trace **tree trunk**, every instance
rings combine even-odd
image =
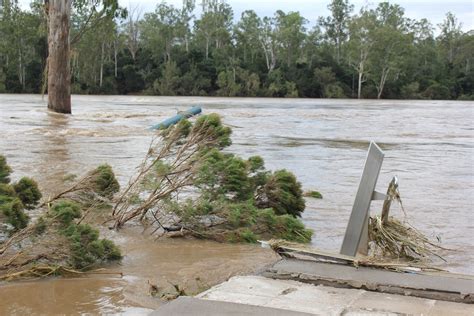
[[[101,46],[101,50],[100,67],[100,72],[99,87],[102,88],[103,82],[103,75],[104,57],[104,42],[102,42]]]
[[[377,99],[381,99],[381,97],[388,75],[390,71],[390,69],[388,69],[384,68],[382,72],[381,78],[378,86],[377,87],[378,93],[377,95]]]
[[[69,48],[69,26],[72,0],[50,0],[45,2],[47,5],[49,1],[49,23],[48,46],[48,108],[59,113],[71,113],[70,73],[69,57],[70,53]]]
[[[358,99],[361,99],[361,93],[363,72],[363,66],[362,64],[362,69],[359,69],[358,78]]]
[[[114,40],[114,74],[116,79],[118,75],[118,71],[117,54],[117,40]]]

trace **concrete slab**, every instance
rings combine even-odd
[[[239,303],[270,307],[296,311],[320,315],[339,315],[344,309],[344,307],[350,304],[365,291],[350,290],[334,288],[328,289],[298,282],[286,280],[274,280],[258,276],[243,276],[241,277],[235,277],[200,294],[197,297],[204,299]]]
[[[395,294],[409,295],[426,298],[451,301],[455,302],[474,303],[474,281],[472,277],[468,276],[455,276],[411,273],[402,273],[363,267],[356,267],[348,265],[322,263],[313,261],[289,259],[284,259],[273,266],[263,273],[264,276],[280,279],[288,279],[300,281],[313,284],[319,284],[340,287],[356,288]]]
[[[181,316],[185,315],[202,316],[219,316],[223,315],[238,316],[259,316],[263,315],[282,316],[309,316],[311,314],[258,306],[216,301],[199,299],[190,297],[181,297],[165,305],[156,311],[153,312],[149,315],[158,316]]]
[[[406,296],[372,292],[363,290],[330,287],[321,285],[317,286],[290,280],[276,280],[258,276],[241,276],[235,277],[200,294],[197,299],[252,305],[262,307],[273,308],[284,311],[288,316],[290,312],[301,312],[314,315],[432,315],[474,315],[474,305],[440,301]],[[221,315],[227,315],[226,313],[221,311]],[[271,313],[267,315],[278,315]]]

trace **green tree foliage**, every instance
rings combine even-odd
[[[116,178],[111,166],[107,164],[103,164],[96,168],[93,172],[93,177],[94,191],[100,195],[104,197],[108,197],[109,198],[119,191],[120,186]]]
[[[445,20],[435,28],[425,19],[416,20],[407,18],[402,7],[394,3],[385,2],[365,6],[355,15],[350,0],[328,0],[329,16],[308,22],[300,12],[284,12],[280,10],[269,16],[258,16],[254,10],[244,11],[236,22],[230,4],[222,0],[208,0],[200,2],[200,8],[196,11],[194,0],[186,0],[181,7],[160,1],[153,12],[140,13],[136,8],[128,12],[119,7],[117,1],[90,1],[78,0],[73,2],[71,26],[71,55],[72,89],[74,93],[91,94],[144,94],[165,95],[311,97],[340,98],[346,97],[373,98],[426,98],[471,99],[473,94],[474,35],[472,31],[464,32],[454,14],[447,13]],[[5,1],[0,13],[0,93],[37,93],[42,91],[47,52],[45,15],[42,1],[33,1],[30,9],[22,9],[16,1]]]
[[[12,171],[10,167],[7,163],[5,156],[1,155],[0,156],[0,183],[4,183],[8,184],[10,181],[10,177],[9,177]]]
[[[120,250],[112,241],[105,239],[99,239],[99,231],[86,224],[80,224],[76,225],[72,224],[65,229],[64,234],[69,238],[71,252],[70,261],[73,267],[77,269],[89,269],[94,266],[105,261],[118,260],[122,258]]]
[[[29,216],[24,211],[25,208],[31,208],[36,205],[41,196],[40,192],[35,181],[29,178],[24,177],[17,183],[11,185],[9,176],[12,171],[8,165],[4,156],[0,155],[0,210],[5,218],[7,223],[13,227],[13,231],[16,231],[26,227],[29,221]]]
[[[37,183],[33,179],[26,177],[22,177],[18,182],[13,185],[13,187],[18,197],[26,208],[31,209],[35,207],[38,203],[42,196]]]
[[[71,224],[73,220],[81,216],[80,206],[76,203],[68,200],[57,201],[52,207],[51,210],[53,217],[58,219],[62,224],[65,228],[66,227]]]
[[[350,15],[353,10],[354,6],[350,4],[348,0],[332,0],[328,7],[331,12],[331,16],[327,17],[319,17],[319,24],[325,28],[326,32],[326,36],[333,44],[335,48],[336,52],[336,59],[338,63],[340,62],[342,53],[341,48],[344,44],[348,38],[349,34],[348,24],[350,20]]]
[[[271,208],[279,215],[288,214],[299,217],[305,208],[305,202],[303,198],[303,194],[301,184],[297,181],[295,176],[291,172],[284,170],[279,170],[268,176],[266,182],[262,187],[258,189],[257,203],[260,207],[267,208]]]

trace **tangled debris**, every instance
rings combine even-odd
[[[384,206],[380,216],[377,215],[369,218],[368,230],[370,250],[373,258],[381,261],[386,260],[394,260],[408,262],[417,262],[428,261],[433,257],[437,257],[444,261],[446,260],[437,253],[441,250],[449,250],[432,242],[423,234],[407,222],[402,222],[394,217],[388,215],[390,205],[393,201],[397,201],[406,217],[406,213],[401,200],[396,178],[391,181],[387,194],[389,199],[384,202]]]
[[[423,234],[407,223],[403,223],[394,217],[389,217],[387,221],[383,222],[381,216],[377,216],[369,218],[369,239],[375,249],[372,251],[379,254],[379,256],[410,261],[417,261],[427,259],[433,256],[437,257],[445,261],[438,253],[441,249],[448,250],[432,242]]]
[[[276,237],[301,242],[310,242],[313,231],[306,229],[298,218],[304,210],[305,206],[301,185],[293,174],[287,170],[269,171],[265,169],[263,158],[256,156],[245,159],[223,151],[231,142],[231,129],[223,125],[220,117],[216,114],[202,115],[193,123],[188,120],[181,120],[178,124],[159,131],[151,143],[147,154],[137,172],[120,196],[113,210],[115,222],[114,227],[119,228],[129,221],[138,220],[153,227],[153,231],[172,236],[183,236],[187,235],[220,241],[245,242],[255,242],[260,238]]]

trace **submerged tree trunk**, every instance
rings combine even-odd
[[[48,7],[49,24],[48,45],[48,108],[59,113],[71,113],[70,73],[69,56],[70,53],[69,48],[69,25],[71,9],[71,4],[72,0],[50,0],[45,2]]]

